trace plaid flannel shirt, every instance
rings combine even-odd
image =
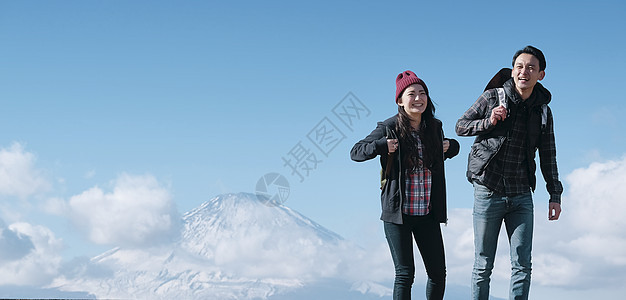
[[[406,196],[403,205],[403,213],[407,215],[418,216],[427,215],[430,211],[430,199],[432,183],[432,175],[430,170],[424,166],[421,159],[420,159],[417,167],[411,170],[409,169],[406,170],[405,191]],[[420,138],[414,131],[413,134],[417,139],[418,143],[418,152],[419,158],[423,157],[424,148]]]

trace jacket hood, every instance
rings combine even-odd
[[[383,124],[387,126],[391,126],[395,127],[395,126],[397,122],[397,114],[395,114],[382,122]]]
[[[538,99],[543,99],[541,100],[540,100],[540,104],[549,104],[551,101],[551,94],[542,84],[538,82],[535,86],[534,90],[535,92],[536,90]]]
[[[533,106],[536,106],[551,103],[551,94],[541,83],[537,82],[533,90],[533,94],[535,94],[536,98],[535,102],[534,102]],[[503,86],[507,95],[512,101],[517,102],[522,101],[519,95],[515,89],[515,84],[512,78],[508,79],[503,85]]]

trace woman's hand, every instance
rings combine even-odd
[[[450,144],[449,140],[444,140],[443,143],[443,151],[444,153],[448,151],[447,150],[449,149]]]
[[[397,150],[398,146],[398,140],[396,139],[387,139],[387,143],[389,154],[393,153]]]

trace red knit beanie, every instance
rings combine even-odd
[[[427,95],[429,95],[427,85],[413,72],[408,70],[398,74],[396,81],[396,96],[395,100],[397,104],[397,99],[401,96],[404,90],[409,86],[416,83],[422,85]]]

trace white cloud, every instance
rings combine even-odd
[[[584,272],[583,264],[572,260],[574,258],[564,256],[557,253],[549,253],[536,249],[534,252],[532,281],[544,285],[550,286],[575,287],[577,279],[576,279],[583,270]],[[543,247],[538,247],[542,250]]]
[[[36,226],[22,222],[18,222],[6,227],[2,224],[1,229],[3,233],[0,239],[0,248],[2,248],[2,255],[7,254],[11,254],[0,261],[0,274],[9,274],[5,276],[0,276],[0,285],[17,285],[40,286],[50,283],[57,274],[61,263],[61,257],[59,253],[62,248],[62,243],[48,228],[41,226]]]
[[[563,267],[579,271],[572,273],[572,282],[579,288],[610,286],[622,285],[626,280],[626,219],[622,216],[626,208],[626,155],[622,159],[597,163],[593,163],[587,167],[575,170],[566,177],[567,188],[563,203],[562,225],[554,241],[553,246],[546,249],[570,261],[570,264],[564,264]],[[549,280],[543,284],[550,284]]]
[[[56,197],[46,199],[42,204],[41,207],[42,211],[43,211],[49,214],[62,216],[63,215],[68,211],[68,205],[66,201],[64,199]]]
[[[626,156],[618,161],[610,161],[603,163],[593,163],[587,168],[574,170],[567,178],[569,185],[567,204],[572,206],[572,218],[577,221],[572,223],[575,229],[580,230],[585,233],[604,236],[609,235],[626,236],[626,218],[623,217],[623,213],[626,209],[626,177]]]
[[[444,245],[446,253],[446,263],[448,282],[467,285],[469,282],[473,263],[474,251],[472,221],[472,213],[471,209],[450,209],[448,213],[449,224],[442,227],[442,233],[444,237]],[[424,271],[416,272],[420,275]],[[423,270],[423,268],[420,264],[420,268]]]
[[[0,222],[0,262],[4,262],[9,261],[16,260],[21,258],[28,254],[34,247],[34,246],[29,236],[25,236],[7,228],[3,222]]]
[[[96,186],[78,195],[71,197],[68,203],[70,213],[69,217],[87,232],[90,239],[95,243],[129,247],[146,246],[167,241],[178,233],[179,216],[176,210],[175,205],[168,189],[160,185],[152,175],[138,176],[122,174],[113,182],[114,186],[112,192],[106,192]]]
[[[200,293],[213,295],[209,298],[237,299],[262,298],[279,290],[299,287],[306,283],[327,279],[339,282],[358,283],[352,288],[377,294],[389,295],[392,290],[375,282],[393,280],[393,266],[387,245],[382,243],[367,251],[333,234],[307,218],[288,208],[265,206],[253,195],[240,195],[204,203],[199,210],[186,215],[182,238],[176,243],[163,244],[159,246],[128,249],[124,247],[116,248],[93,259],[88,263],[80,264],[77,271],[65,272],[52,286],[70,290],[85,290],[103,298],[130,297],[126,292],[132,290],[134,296],[153,299],[191,298],[186,293],[194,293],[193,298],[198,299],[203,298]],[[84,267],[90,265],[101,270],[116,270],[110,277],[95,277],[83,271]],[[225,287],[227,291],[221,296],[214,296],[220,294]]]
[[[43,177],[40,170],[35,169],[34,165],[36,158],[34,154],[25,151],[22,145],[18,143],[14,143],[8,148],[4,148],[0,149],[0,195],[17,196],[21,198],[25,198],[29,196],[48,189],[50,185]]]

